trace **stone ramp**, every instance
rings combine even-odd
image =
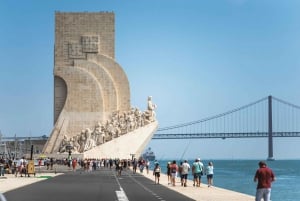
[[[128,159],[130,158],[133,153],[137,159],[141,155],[147,144],[148,144],[158,127],[158,122],[154,120],[154,122],[139,128],[121,136],[103,144],[94,148],[83,153],[83,158],[113,158]]]

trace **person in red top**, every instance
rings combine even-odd
[[[178,167],[175,160],[174,160],[170,166],[171,176],[171,182],[174,187],[175,185],[175,180],[177,175],[178,169]]]
[[[257,169],[257,170],[254,177],[254,182],[258,182],[257,184],[256,197],[256,201],[261,201],[262,197],[264,201],[270,201],[271,193],[271,184],[274,180],[275,182],[275,176],[272,170],[273,169],[270,169],[264,161],[260,161],[258,165],[259,165],[259,169]]]
[[[76,171],[77,161],[75,158],[72,160],[72,166],[74,173]]]

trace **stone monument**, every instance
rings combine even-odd
[[[54,127],[50,136],[43,150],[44,154],[52,154],[63,153],[69,150],[76,153],[84,153],[88,151],[96,156],[105,154],[108,158],[111,152],[117,153],[115,148],[119,150],[120,154],[113,157],[119,157],[126,152],[126,154],[139,154],[147,143],[151,138],[158,125],[154,116],[153,105],[143,112],[136,108],[131,108],[130,103],[130,91],[128,78],[122,68],[115,60],[114,44],[115,28],[114,24],[115,20],[115,16],[113,12],[56,12],[55,15],[54,80]],[[143,138],[137,136],[141,142],[134,144],[135,149],[125,150],[118,148],[125,142],[122,138],[127,138],[132,141],[134,138],[131,133],[136,133],[145,132],[145,128],[147,132]],[[104,145],[110,147],[102,150]],[[113,146],[108,144],[113,142]]]

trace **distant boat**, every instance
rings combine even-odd
[[[153,151],[152,151],[150,147],[143,153],[143,155],[142,156],[144,160],[153,161],[155,160],[155,155]]]

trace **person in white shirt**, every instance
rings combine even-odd
[[[214,175],[213,168],[214,170],[213,163],[211,162],[209,162],[207,168],[206,166],[206,171],[207,181],[208,187],[212,186],[213,184],[213,173]]]
[[[187,185],[187,181],[188,173],[190,169],[190,166],[188,162],[187,161],[186,159],[182,165],[181,175],[181,179],[182,185],[184,185],[185,188]]]
[[[156,162],[155,167],[153,171],[153,175],[155,176],[155,184],[159,184],[160,176],[161,169],[158,162],[157,164]]]
[[[17,163],[17,169],[15,175],[17,178],[18,172],[22,178],[23,176],[22,174],[26,171],[24,171],[25,169],[26,161],[24,157],[22,157]],[[25,174],[26,176],[26,173]]]

